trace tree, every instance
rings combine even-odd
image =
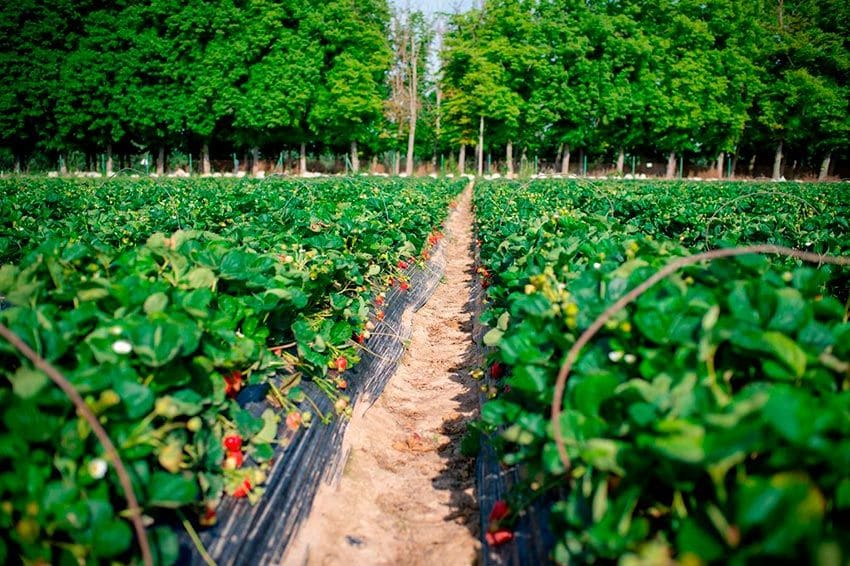
[[[444,111],[447,132],[452,142],[460,145],[463,159],[467,145],[477,145],[477,170],[479,175],[483,173],[485,127],[488,123],[496,135],[507,142],[508,152],[517,132],[524,102],[516,88],[520,71],[528,68],[522,55],[526,54],[525,45],[521,39],[515,42],[504,33],[506,28],[514,29],[516,21],[531,14],[525,11],[530,3],[493,2],[484,9],[454,16],[450,21],[443,51],[442,90],[445,96]]]
[[[394,172],[398,174],[399,148],[405,135],[407,139],[406,171],[409,175],[413,174],[413,163],[416,150],[417,131],[419,131],[425,94],[432,85],[428,70],[428,61],[434,36],[430,23],[422,12],[406,10],[397,10],[393,16],[390,32],[390,42],[393,52],[393,64],[388,75],[389,97],[386,102],[386,115],[389,122],[386,137],[393,140],[394,162],[396,168]]]
[[[72,51],[80,34],[80,3],[66,0],[49,3],[30,0],[4,2],[0,8],[0,69],[5,83],[0,92],[0,145],[13,151],[16,172],[25,171],[27,159],[37,149],[52,151],[56,150],[57,128],[54,113],[61,64],[66,55]]]
[[[385,94],[384,77],[391,63],[391,54],[387,37],[387,29],[389,22],[389,9],[385,0],[354,1],[350,0],[331,0],[314,9],[315,15],[310,23],[312,31],[319,35],[324,57],[324,64],[314,103],[307,122],[329,144],[350,143],[351,165],[354,172],[359,171],[358,140],[374,141],[377,137],[376,123],[381,119]]]
[[[125,140],[127,132],[125,103],[127,99],[126,87],[130,71],[125,58],[133,34],[124,28],[120,6],[108,5],[87,12],[82,23],[82,33],[76,46],[68,55],[60,69],[57,89],[53,94],[56,100],[55,115],[61,148],[78,148],[90,154],[106,149],[105,173],[110,176],[113,172],[113,149],[115,144]]]
[[[775,144],[773,179],[783,177],[783,163],[786,152],[790,149],[802,154],[820,153],[826,166],[822,178],[828,173],[832,152],[848,147],[850,135],[847,76],[850,71],[850,48],[847,37],[850,9],[842,2],[818,2],[804,0],[791,4],[767,2],[761,21],[761,53],[765,62],[762,78],[763,87],[757,99],[757,137]]]

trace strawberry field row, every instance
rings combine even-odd
[[[674,259],[706,249],[751,243],[770,243],[834,255],[850,255],[850,202],[846,185],[790,186],[739,184],[595,184],[537,180],[529,184],[490,182],[476,186],[475,207],[481,258],[479,273],[490,304],[483,320],[492,327],[483,341],[494,348],[487,381],[490,397],[472,431],[494,442],[504,464],[520,466],[523,480],[493,514],[488,539],[492,544],[506,542],[524,507],[539,499],[551,508],[551,522],[557,541],[552,555],[559,564],[624,560],[628,563],[746,563],[768,559],[842,564],[850,555],[850,324],[848,318],[850,271],[845,267],[807,265],[786,258],[749,255],[686,267],[650,289],[615,315],[581,352],[568,380],[560,423],[570,466],[559,456],[549,416],[558,372],[575,339],[609,306]]]
[[[156,526],[182,513],[194,524],[215,522],[215,507],[223,495],[259,499],[280,426],[294,431],[333,416],[300,409],[308,399],[299,383],[309,379],[332,401],[336,414],[350,413],[345,372],[354,363],[373,319],[382,317],[383,290],[390,285],[407,287],[406,268],[427,258],[451,201],[463,186],[459,181],[350,180],[240,182],[228,180],[161,181],[116,179],[103,182],[21,179],[0,183],[0,302],[0,320],[67,377],[110,435],[128,469],[140,499],[157,563],[174,562],[178,545],[171,529]],[[29,562],[130,561],[138,552],[129,529],[123,492],[91,430],[60,391],[6,342],[0,342],[0,401],[4,407],[0,433],[0,562],[17,557]],[[258,417],[239,406],[241,393],[262,387],[274,407]]]

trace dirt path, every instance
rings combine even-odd
[[[310,516],[287,552],[285,564],[333,565],[426,564],[468,565],[474,563],[477,555],[477,507],[474,500],[474,461],[463,457],[458,450],[466,422],[477,412],[477,395],[468,371],[479,361],[472,358],[471,315],[468,308],[473,260],[471,256],[472,232],[471,191],[467,190],[458,201],[458,206],[449,221],[445,242],[446,269],[444,278],[427,304],[414,315],[412,340],[399,368],[373,407],[357,409],[346,432],[344,449],[349,451],[339,486],[321,485]]]

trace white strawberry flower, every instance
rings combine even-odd
[[[118,340],[112,344],[112,350],[116,353],[121,355],[130,353],[132,350],[132,346],[130,342],[126,340]]]
[[[95,479],[100,479],[104,477],[106,473],[108,468],[108,464],[104,459],[100,458],[95,458],[88,463],[88,471],[91,476]]]

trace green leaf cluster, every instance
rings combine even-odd
[[[762,194],[759,186],[736,183],[704,185],[589,183],[537,181],[527,184],[491,182],[479,185],[475,198],[483,267],[491,274],[487,293],[490,303],[483,320],[494,327],[487,341],[496,347],[493,357],[510,368],[503,381],[491,384],[499,394],[484,406],[477,428],[490,436],[504,464],[520,466],[523,482],[509,495],[520,508],[539,497],[552,501],[552,525],[558,540],[552,554],[558,564],[610,561],[699,560],[708,563],[749,563],[770,560],[814,561],[825,553],[847,559],[850,528],[847,515],[848,399],[850,350],[847,299],[850,294],[850,272],[845,268],[807,266],[786,258],[747,256],[688,267],[651,288],[634,303],[616,314],[580,353],[567,383],[561,425],[572,468],[567,472],[558,455],[549,418],[556,375],[577,337],[609,306],[674,259],[721,244],[773,243],[841,255],[850,254],[845,186],[795,187],[790,195],[837,213],[819,215],[793,198]]]

